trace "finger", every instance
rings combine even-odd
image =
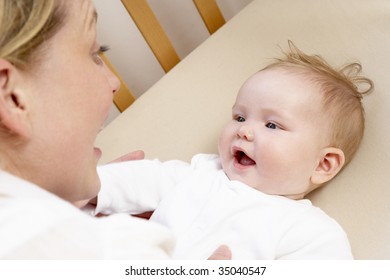
[[[87,200],[83,200],[75,202],[73,202],[73,205],[77,207],[77,208],[81,208],[85,206],[89,203],[89,202],[88,198]]]
[[[229,247],[225,245],[221,245],[221,246],[217,248],[214,252],[208,259],[209,260],[230,260],[232,259],[232,255],[231,251]]]

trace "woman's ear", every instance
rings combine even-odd
[[[343,152],[340,148],[329,147],[321,150],[320,157],[318,164],[311,177],[311,183],[315,185],[321,185],[329,181],[337,175],[342,168],[345,162],[345,157]]]
[[[27,112],[25,92],[19,87],[22,80],[18,69],[6,60],[0,58],[0,125],[3,131],[8,131],[12,135],[16,135],[25,138],[30,136],[31,132],[31,127]]]

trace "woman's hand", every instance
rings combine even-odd
[[[110,162],[110,163],[119,162],[134,160],[140,160],[144,159],[145,155],[143,151],[141,150],[137,150],[124,155]]]
[[[217,248],[214,252],[208,259],[209,260],[230,260],[232,259],[232,255],[231,251],[229,247],[225,245],[221,245],[221,246]]]

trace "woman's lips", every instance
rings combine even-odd
[[[102,157],[102,152],[100,148],[94,147],[94,153],[97,159],[100,159],[101,155]]]

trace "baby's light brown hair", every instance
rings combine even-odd
[[[347,64],[339,69],[336,69],[329,65],[323,58],[318,55],[308,55],[299,50],[290,40],[289,43],[289,51],[284,53],[284,57],[276,59],[276,61],[263,69],[279,68],[295,70],[301,70],[301,72],[310,81],[317,85],[323,95],[324,107],[324,112],[329,115],[331,132],[329,145],[340,149],[344,152],[345,160],[344,168],[352,159],[360,145],[364,132],[365,115],[362,100],[363,96],[371,92],[374,86],[373,82],[369,79],[360,75],[362,68],[360,64],[356,62]]]

